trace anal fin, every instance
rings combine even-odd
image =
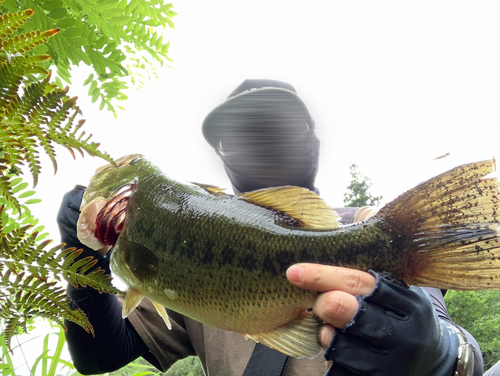
[[[126,318],[141,302],[145,295],[137,289],[132,287],[128,290],[128,291],[125,298],[122,309],[122,318]]]
[[[318,341],[318,334],[321,327],[324,323],[311,312],[303,312],[305,313],[289,324],[271,332],[243,335],[247,339],[251,339],[273,349],[295,358],[307,358],[312,359],[320,353],[321,347]]]
[[[167,313],[165,307],[151,300],[158,313],[163,319],[169,330],[173,329]]]

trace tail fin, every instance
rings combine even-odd
[[[498,179],[484,177],[495,170],[495,159],[460,166],[427,181],[408,191],[381,210],[382,214],[394,225],[398,223],[412,223],[414,239],[411,249],[415,250],[409,259],[411,263],[409,270],[413,270],[404,279],[409,285],[432,286],[444,289],[469,290],[500,289],[500,192]]]

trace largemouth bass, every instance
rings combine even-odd
[[[170,327],[165,307],[209,325],[242,334],[293,357],[310,359],[321,351],[317,339],[321,324],[309,310],[318,293],[297,288],[287,281],[285,272],[293,263],[310,262],[360,269],[391,272],[409,285],[466,290],[500,288],[500,193],[497,179],[484,177],[495,169],[494,160],[463,165],[418,185],[381,209],[375,216],[356,224],[340,226],[336,213],[316,194],[299,187],[278,187],[229,196],[213,186],[180,183],[167,177],[142,155],[132,155],[116,160],[117,166],[107,165],[97,170],[84,194],[78,228],[79,240],[95,250],[107,245],[113,247],[110,258],[111,268],[129,287],[123,308],[124,318],[136,307],[144,296],[149,298]]]

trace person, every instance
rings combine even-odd
[[[82,374],[93,374],[113,371],[141,356],[163,372],[178,360],[195,354],[200,358],[205,374],[235,376],[260,375],[348,375],[483,375],[483,364],[479,346],[470,333],[454,324],[447,313],[442,291],[434,288],[409,287],[388,273],[367,272],[325,265],[301,264],[291,266],[287,272],[287,280],[299,287],[320,292],[312,308],[316,315],[326,323],[318,336],[325,354],[312,359],[290,359],[275,351],[245,339],[239,334],[210,327],[174,312],[168,311],[173,330],[168,330],[152,305],[147,299],[125,319],[120,318],[123,297],[99,293],[89,287],[68,287],[72,308],[80,308],[86,313],[95,331],[94,337],[72,322],[66,322],[68,347],[76,368]],[[315,185],[318,163],[320,141],[316,138],[314,120],[291,84],[270,80],[246,80],[233,91],[225,102],[212,111],[205,119],[202,130],[205,138],[220,157],[235,193],[276,186],[295,185],[320,193]],[[76,236],[76,223],[79,213],[79,207],[85,187],[77,186],[64,196],[57,218],[63,242],[70,246],[84,249],[81,257],[96,253],[80,243]],[[364,219],[376,211],[372,208],[335,208],[344,224]],[[98,251],[98,266],[109,272],[109,248]]]

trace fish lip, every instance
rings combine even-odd
[[[136,182],[132,181],[124,184],[119,187],[112,192],[107,199],[100,197],[95,198],[82,206],[80,216],[77,225],[77,235],[80,241],[87,246],[95,250],[99,250],[108,245],[114,247],[123,228],[124,223],[126,219],[126,212],[129,199],[135,190]]]
[[[101,210],[106,204],[107,200],[101,197],[97,197],[90,202],[81,207],[80,214],[79,218],[77,222],[77,236],[80,242],[90,248],[97,251],[101,249],[104,245],[95,237],[95,220],[98,214]]]

